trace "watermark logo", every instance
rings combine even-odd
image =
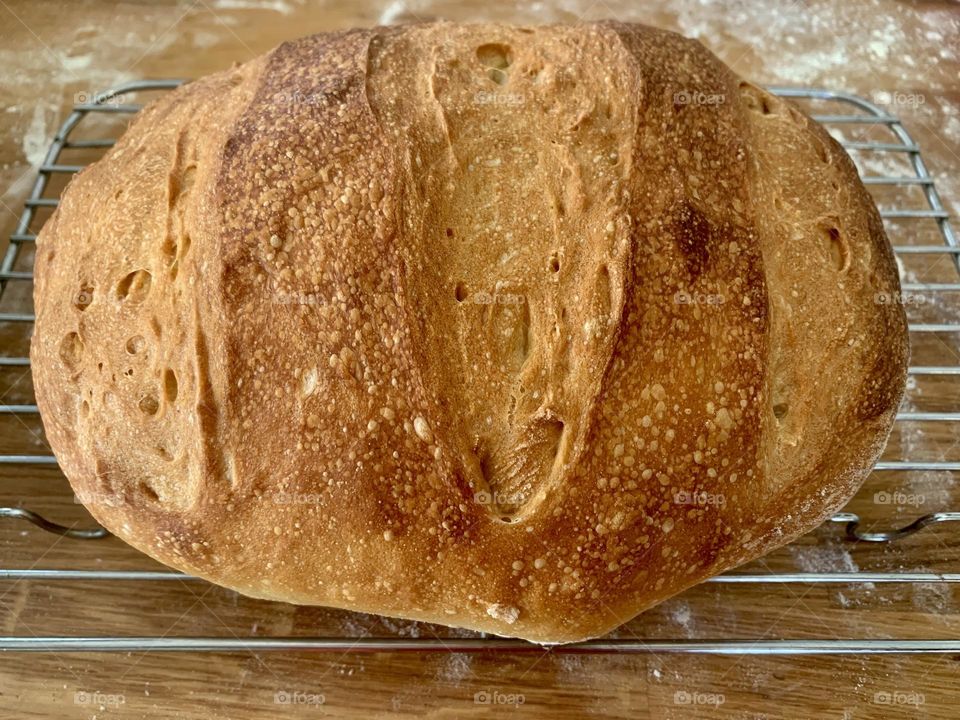
[[[76,307],[84,309],[93,303],[93,295],[92,291],[84,290],[80,290],[74,297],[74,304]]]
[[[273,502],[278,505],[321,505],[323,501],[322,495],[315,493],[308,493],[286,492],[281,491],[272,495]]]
[[[470,296],[470,301],[476,304],[489,305],[497,304],[504,305],[521,305],[525,303],[526,299],[524,295],[503,292],[491,293],[484,291],[480,291]]]
[[[127,703],[124,694],[104,693],[98,691],[92,692],[79,690],[74,693],[74,705],[91,706],[110,708],[116,708]]]
[[[710,506],[722,507],[726,504],[725,495],[718,493],[710,493],[706,491],[687,491],[683,490],[674,494],[674,504],[680,505],[697,506],[703,507]]]
[[[725,703],[725,696],[720,693],[703,692],[683,690],[677,690],[674,694],[674,704],[677,705],[719,707]]]
[[[906,691],[892,690],[894,691],[879,691],[874,694],[873,702],[878,705],[899,706],[909,706],[918,707],[925,703],[925,696],[921,693]]]
[[[312,693],[300,691],[279,690],[274,693],[274,704],[290,706],[296,705],[303,706],[317,706],[324,705],[326,701],[325,695],[321,693]]]
[[[520,505],[525,499],[523,495],[519,493],[506,493],[498,492],[480,491],[474,494],[474,501],[478,504],[487,506],[492,505]]]
[[[675,105],[714,106],[725,103],[725,94],[706,93],[698,91],[681,91],[674,94],[673,101]]]
[[[876,304],[885,305],[922,305],[927,302],[927,298],[923,295],[915,293],[903,292],[893,292],[891,293],[876,293],[874,299]]]
[[[725,303],[725,297],[720,294],[711,294],[696,292],[679,291],[674,294],[673,299],[674,304],[681,305],[719,305]]]
[[[924,95],[920,93],[913,93],[879,91],[873,95],[875,103],[881,105],[902,106],[916,108],[926,103],[926,99]]]
[[[81,504],[85,506],[90,506],[103,505],[112,507],[123,504],[123,496],[118,493],[80,492],[74,494],[74,504]]]
[[[516,93],[509,93],[489,92],[479,91],[474,96],[474,104],[483,105],[516,106],[524,104],[527,98],[524,95]]]
[[[317,92],[315,93],[303,93],[299,91],[283,92],[274,94],[273,100],[276,105],[288,105],[293,106],[297,105],[314,106],[318,106],[328,104],[329,100],[335,97],[334,93]]]
[[[879,491],[874,494],[873,500],[875,504],[882,505],[913,506],[919,506],[926,503],[926,497],[922,494],[910,494],[899,491]]]
[[[74,94],[74,102],[78,105],[89,105],[116,106],[126,104],[127,100],[127,95],[123,94],[117,94],[111,95],[108,93],[100,93],[89,91],[80,91]]]
[[[474,694],[474,703],[480,705],[512,706],[517,707],[525,703],[525,695],[517,693],[504,693],[497,690],[483,690]]]
[[[274,294],[274,303],[282,305],[307,305],[312,306],[327,305],[327,299],[315,293],[296,293],[294,292],[288,293],[279,292]]]

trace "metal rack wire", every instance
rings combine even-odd
[[[865,185],[920,186],[927,207],[921,209],[881,208],[882,218],[893,220],[925,220],[935,222],[941,243],[898,245],[894,248],[900,257],[919,254],[949,256],[958,274],[958,282],[903,282],[903,291],[926,293],[960,292],[960,246],[933,180],[921,156],[920,149],[898,119],[875,104],[854,95],[817,89],[774,87],[769,89],[782,97],[840,102],[853,110],[850,114],[813,115],[824,126],[884,126],[895,142],[842,141],[847,150],[904,154],[913,174],[863,176]],[[541,648],[521,641],[492,638],[320,637],[313,638],[135,637],[28,637],[0,637],[1,651],[249,651],[315,650],[342,652],[423,651],[527,651]],[[77,104],[58,131],[44,159],[0,266],[0,300],[11,283],[32,283],[32,271],[15,269],[24,248],[37,239],[31,227],[40,208],[55,208],[59,200],[46,192],[53,176],[77,173],[83,166],[59,163],[62,152],[69,149],[105,150],[115,143],[112,139],[74,140],[70,138],[84,120],[99,113],[135,114],[142,106],[118,101],[139,92],[174,89],[182,80],[132,81]],[[960,653],[960,639],[738,640],[709,641],[685,640],[603,639],[555,648],[556,653],[640,653],[653,652],[785,655],[926,653]],[[901,583],[960,583],[960,573],[900,572],[846,572],[838,573],[804,573],[730,574],[712,578],[707,582],[723,584],[763,583],[832,584]],[[26,580],[65,581],[204,582],[175,572],[0,568],[0,582]],[[877,531],[861,529],[863,522],[857,514],[842,511],[829,521],[843,526],[850,542],[893,543],[936,523],[960,523],[960,510],[928,513],[904,526]],[[0,517],[25,520],[45,530],[77,541],[107,537],[105,529],[66,527],[24,507],[1,507]],[[876,471],[960,471],[960,461],[903,460],[878,462]],[[899,412],[897,422],[960,423],[960,411],[941,412]],[[17,466],[56,465],[53,455],[0,454],[0,464]],[[910,366],[911,376],[960,376],[960,365]],[[910,333],[960,332],[960,323],[910,323]],[[0,415],[33,416],[38,412],[35,404],[1,404]],[[29,312],[2,312],[0,324],[31,324],[35,317]],[[0,367],[29,367],[29,358],[0,355]]]

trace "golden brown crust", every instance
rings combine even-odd
[[[794,107],[742,82],[698,43],[642,26],[608,23],[532,28],[440,23],[313,36],[287,44],[241,68],[190,84],[148,108],[105,159],[77,176],[38,241],[33,369],[47,435],[68,478],[96,518],[119,537],[168,564],[254,596],[396,615],[552,643],[598,635],[689,585],[751,559],[812,528],[853,494],[882,448],[903,390],[907,335],[901,307],[875,301],[898,290],[896,268],[876,210],[840,147]]]

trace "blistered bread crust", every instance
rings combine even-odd
[[[882,449],[905,385],[906,321],[898,304],[877,302],[898,292],[896,266],[877,211],[840,146],[792,105],[742,81],[697,42],[647,27],[606,22],[533,28],[442,23],[325,34],[290,42],[243,66],[192,83],[148,106],[105,158],[76,176],[38,238],[32,368],[47,437],[76,492],[99,522],[125,541],[169,565],[255,597],[386,614],[546,642],[566,642],[599,635],[690,585],[739,565],[814,528],[853,495]]]

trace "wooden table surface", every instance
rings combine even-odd
[[[74,101],[133,78],[195,77],[252,58],[286,39],[322,30],[435,18],[539,23],[607,17],[659,25],[699,38],[740,74],[760,83],[815,86],[849,91],[883,104],[917,139],[948,208],[955,217],[960,196],[960,9],[950,2],[814,2],[724,3],[567,0],[561,3],[375,1],[304,3],[287,0],[204,0],[158,3],[0,1],[0,230],[10,235],[53,133]],[[0,718],[480,717],[957,718],[959,655],[713,656],[652,652],[629,655],[572,655],[536,650],[528,653],[224,653],[8,654],[0,656]],[[3,636],[129,635],[249,637],[300,636],[464,637],[469,633],[358,614],[251,600],[203,582],[0,581]],[[703,584],[661,605],[617,630],[616,637],[652,639],[729,639],[960,638],[958,584],[934,583],[892,584]],[[753,573],[891,571],[960,572],[960,535],[957,524],[933,527],[891,544],[847,543],[838,524],[828,523],[804,539],[740,570]],[[0,521],[0,568],[163,569],[115,539],[88,541],[60,539],[15,519]],[[955,471],[877,472],[850,505],[874,528],[898,527],[927,512],[960,509]],[[30,508],[66,524],[91,522],[55,467],[0,465],[0,505]],[[957,423],[898,423],[884,460],[960,460]],[[960,412],[960,378],[912,378],[904,409]],[[0,416],[0,453],[48,454],[37,416]],[[960,365],[958,332],[913,334],[914,365]],[[908,255],[901,264],[905,278],[918,282],[958,282],[957,267],[945,256]],[[960,322],[959,293],[940,293],[907,307],[915,322]],[[898,220],[887,223],[892,242],[905,245],[941,242],[934,220]],[[30,374],[22,367],[0,367],[0,403],[31,403]],[[0,323],[0,355],[23,356],[29,341],[29,327]],[[0,301],[0,312],[29,311],[29,284],[10,282]],[[923,206],[919,189],[898,191],[874,186],[879,205]],[[866,174],[909,173],[894,162],[866,154],[855,158]],[[116,135],[123,118],[90,119],[87,138]],[[887,130],[877,127],[848,134],[847,139],[892,141]],[[93,157],[79,152],[63,162],[87,162]],[[29,249],[16,268],[31,269]]]

